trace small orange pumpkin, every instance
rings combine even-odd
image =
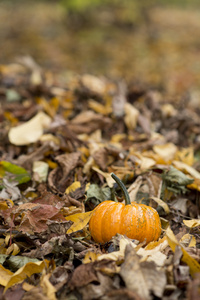
[[[159,216],[156,210],[149,206],[142,204],[138,204],[134,202],[131,203],[129,195],[124,185],[120,179],[116,175],[112,173],[111,175],[118,184],[122,190],[125,198],[125,204],[116,202],[109,200],[103,202],[98,205],[94,211],[90,220],[89,225],[89,229],[92,236],[95,242],[99,243],[103,243],[107,242],[114,236],[118,233],[126,236],[131,239],[135,239],[141,242],[145,242],[146,244],[152,241],[156,241],[160,237],[161,231],[161,224]]]

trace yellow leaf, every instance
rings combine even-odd
[[[82,262],[84,263],[82,264],[85,264],[96,261],[97,259],[97,258],[101,255],[91,251],[88,251],[85,256]]]
[[[170,104],[165,104],[161,106],[161,111],[163,115],[165,118],[168,117],[175,116],[177,112],[175,108]]]
[[[80,213],[72,215],[65,217],[66,220],[69,220],[74,222],[75,223],[68,229],[67,234],[69,234],[83,229],[88,223],[94,211],[95,210],[84,213]]]
[[[57,98],[53,98],[49,101],[45,100],[47,99],[42,98],[38,98],[37,101],[38,104],[42,107],[43,107],[43,108],[47,114],[53,118],[55,115],[57,111],[59,104],[59,100]]]
[[[77,189],[81,187],[81,185],[80,181],[76,181],[74,182],[67,188],[65,192],[66,194],[70,194],[70,193],[75,191]]]
[[[194,162],[194,149],[191,147],[187,148],[183,148],[182,150],[178,150],[175,156],[175,160],[179,161],[183,161],[181,162],[188,164],[186,165],[192,166]]]
[[[183,220],[183,222],[187,227],[191,228],[196,227],[200,225],[200,220],[198,219],[193,219],[191,220]]]
[[[194,277],[196,273],[199,273],[200,271],[200,266],[198,262],[188,254],[186,250],[180,245],[170,227],[168,227],[166,231],[166,234],[169,245],[173,251],[174,253],[176,248],[178,245],[181,249],[183,254],[182,259],[182,261],[186,263],[189,267],[191,276]]]
[[[5,111],[4,114],[5,119],[11,122],[12,125],[16,125],[18,123],[18,119],[14,117],[13,113],[9,112],[10,111]]]
[[[35,288],[35,286],[27,283],[28,282],[25,282],[22,284],[22,288],[26,291],[30,291],[31,289]]]
[[[153,199],[156,203],[162,207],[167,214],[170,212],[169,206],[166,204],[168,203],[166,203],[162,200],[156,197],[151,197],[151,199]]]
[[[20,252],[20,249],[16,243],[14,243],[9,247],[8,248],[6,252],[6,256],[7,255],[11,254],[15,256],[16,255]]]
[[[103,115],[107,115],[111,113],[112,112],[112,108],[111,106],[107,106],[100,103],[92,99],[88,101],[89,108],[93,109],[94,111]]]
[[[8,232],[5,237],[5,244],[7,247],[10,243],[10,238],[11,240],[14,236],[14,235]]]
[[[122,133],[120,134],[116,134],[112,136],[111,141],[111,142],[115,143],[119,143],[122,139],[126,138],[126,134]]]
[[[188,247],[196,247],[196,240],[194,236],[190,234],[186,234],[181,238],[180,243],[184,245],[184,244]]]
[[[0,210],[5,210],[9,208],[6,202],[6,200],[0,200]]]
[[[0,200],[0,210],[5,210],[11,207],[13,207],[14,204],[12,200],[8,199],[4,200]]]
[[[172,143],[166,143],[168,144],[161,145],[157,145],[153,146],[153,148],[154,152],[160,156],[163,160],[167,162],[173,160],[177,150],[177,147]]]
[[[49,279],[51,275],[52,274],[47,274],[42,277],[41,282],[40,284],[43,289],[44,293],[48,298],[50,300],[54,300],[58,299],[56,297],[56,289],[49,280]]]
[[[194,189],[200,191],[200,179],[195,178],[193,183],[186,186],[190,189]]]
[[[193,178],[200,179],[200,173],[192,167],[183,162],[177,161],[174,160],[173,163],[174,166],[181,171],[185,173],[186,173],[190,174]]]
[[[137,124],[139,113],[139,112],[134,106],[129,103],[125,103],[124,109],[125,111],[125,115],[124,120],[126,125],[129,129],[134,130]]]
[[[34,262],[30,262],[26,264],[13,274],[12,272],[12,275],[7,282],[5,286],[4,293],[5,293],[7,289],[16,284],[23,282],[26,278],[31,276],[33,274],[37,273],[41,273],[45,267],[49,265],[49,261],[45,260],[44,261],[38,262],[32,263]]]
[[[104,172],[99,169],[96,167],[92,167],[92,169],[103,176],[106,180],[109,187],[113,187],[113,186],[115,182],[113,178],[111,177],[110,173]]]
[[[48,164],[50,169],[54,169],[59,166],[58,165],[58,164],[49,159],[45,159],[46,163]]]
[[[13,274],[12,272],[7,269],[5,269],[0,263],[0,285],[5,286],[6,286]]]
[[[156,161],[153,159],[149,157],[145,156],[138,152],[133,151],[135,152],[131,153],[132,154],[136,157],[136,164],[139,165],[142,170],[146,170],[150,168],[156,164]]]
[[[145,248],[145,250],[150,250],[154,249],[158,246],[162,245],[166,240],[166,237],[162,237],[164,238],[157,240],[159,241],[153,241],[149,243],[148,244]],[[163,246],[162,250],[164,248]]]

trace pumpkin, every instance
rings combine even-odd
[[[118,233],[126,236],[131,239],[135,239],[146,244],[152,241],[156,241],[160,237],[161,231],[161,224],[159,216],[156,210],[149,206],[142,204],[138,204],[134,202],[131,203],[129,195],[124,185],[120,179],[116,175],[112,173],[111,175],[121,188],[125,198],[125,204],[116,202],[109,200],[103,202],[98,205],[94,211],[91,217],[89,224],[89,230],[95,242],[99,243],[103,243],[107,242],[114,236]]]

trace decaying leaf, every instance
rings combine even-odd
[[[132,291],[136,292],[141,298],[147,299],[151,299],[151,292],[156,296],[161,298],[163,294],[166,283],[166,276],[164,271],[160,270],[158,271],[154,262],[141,262],[140,264],[139,258],[136,253],[134,249],[129,245],[127,245],[125,251],[125,260],[121,267],[120,271],[120,275],[121,275],[125,283],[126,287]]]
[[[21,215],[21,221],[19,226],[19,230],[29,233],[37,232],[41,232],[46,230],[48,226],[47,225],[47,220],[54,220],[65,221],[65,220],[59,209],[50,205],[43,204],[37,203],[25,203],[18,207],[18,208],[14,207],[12,208],[12,212],[13,218],[17,218],[20,213]]]
[[[52,274],[47,274],[42,277],[41,282],[40,284],[43,290],[43,292],[47,297],[50,300],[55,300],[57,299],[56,294],[56,289],[51,283],[49,279],[51,275]]]
[[[195,274],[196,274],[200,272],[200,265],[195,259],[191,257],[183,247],[181,247],[182,255],[182,261],[186,263],[189,267],[190,269],[190,273],[194,278]],[[176,246],[180,246],[178,241],[177,241],[175,236],[170,228],[168,228],[166,232],[166,237],[167,235],[168,242],[172,250],[175,251],[176,247]]]
[[[163,181],[163,189],[167,188],[168,190],[173,192],[176,193],[185,193],[187,190],[187,185],[191,184],[193,181],[194,180],[190,178],[180,171],[174,168],[175,167],[170,167],[170,170],[166,172],[162,175]]]
[[[135,249],[136,253],[141,256],[141,261],[151,261],[155,262],[156,266],[160,267],[164,266],[166,260],[166,256],[165,254],[160,251],[162,251],[166,248],[168,244],[165,238],[156,242],[152,242],[145,247],[145,249],[141,247],[137,247],[137,243],[123,236],[117,235],[119,238],[119,251],[114,251],[110,253],[106,254],[99,255],[96,260],[101,260],[105,259],[109,260],[109,259],[120,262],[124,260],[126,246],[129,245]],[[115,241],[115,237],[111,240]]]
[[[98,201],[97,204],[98,204],[103,201],[110,199],[111,199],[111,192],[110,188],[106,187],[105,188],[101,188],[96,184],[91,184],[88,189],[87,192],[87,197],[86,201],[88,201],[92,199],[94,199]]]
[[[43,269],[48,267],[49,263],[49,261],[45,260],[46,261],[34,262],[36,263],[30,262],[28,263],[21,268],[10,276],[10,278],[8,278],[8,280],[5,285],[5,291],[10,287],[18,283],[24,282],[22,281],[28,277],[26,276],[30,277],[33,274],[37,273],[41,273]]]

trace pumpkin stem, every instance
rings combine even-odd
[[[126,205],[131,204],[130,198],[127,190],[125,186],[121,180],[113,173],[111,173],[111,176],[116,182],[119,186],[123,193],[125,199],[125,203]]]

